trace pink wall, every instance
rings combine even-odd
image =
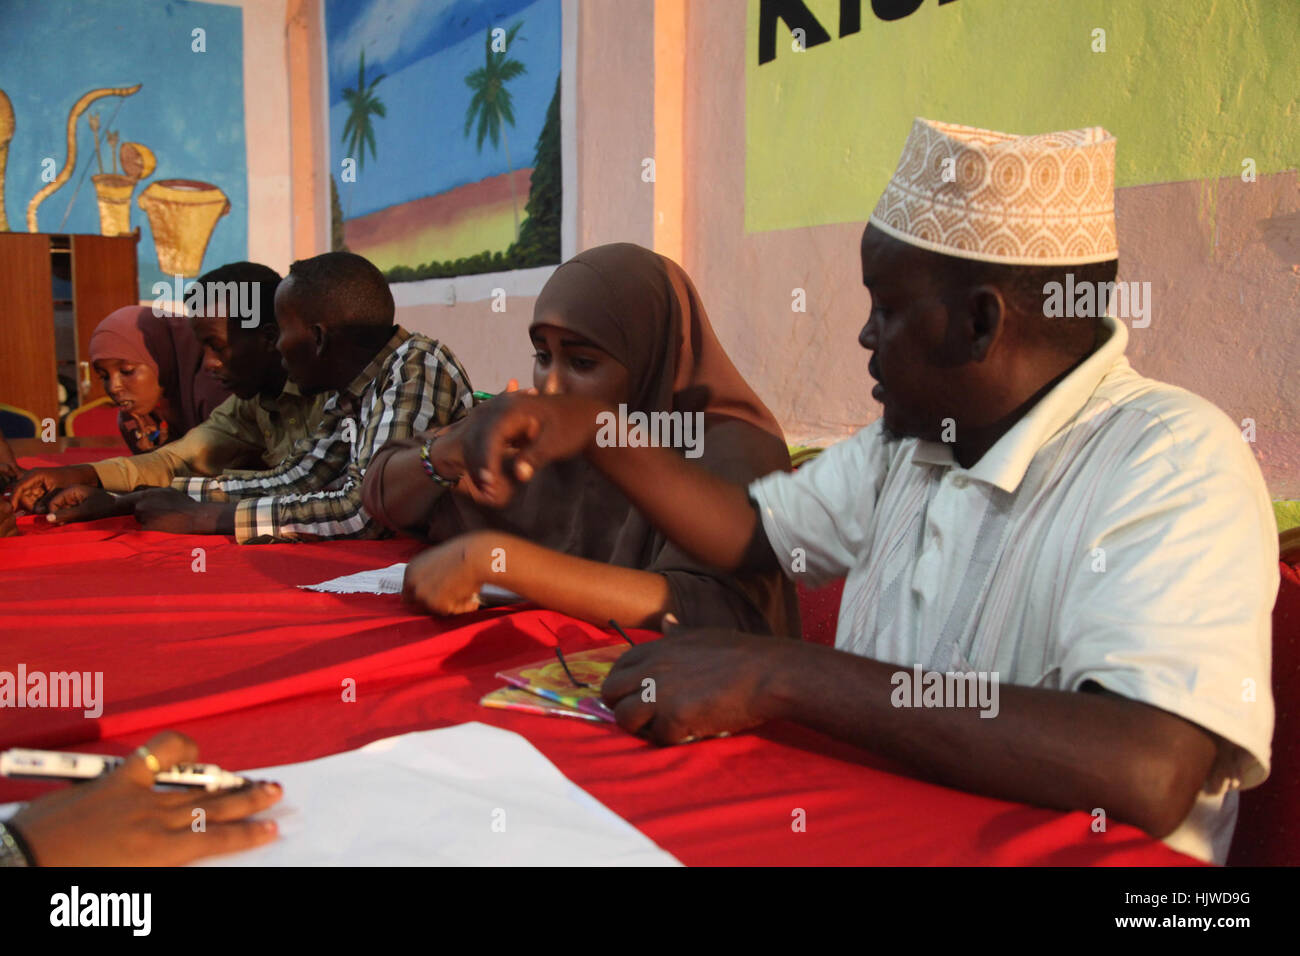
[[[1151,328],[1130,331],[1129,361],[1144,374],[1187,388],[1211,400],[1239,424],[1248,417],[1257,423],[1254,451],[1274,497],[1300,498],[1300,251],[1300,222],[1296,174],[1282,173],[1244,184],[1238,177],[1120,189],[1117,206],[1122,274],[1151,283],[1155,308]]]
[[[694,278],[722,340],[740,368],[778,416],[792,441],[822,442],[842,437],[879,417],[881,407],[869,396],[868,354],[855,344],[868,305],[856,257],[861,225],[837,225],[746,235],[744,230],[745,82],[745,0],[688,3],[686,66],[686,267]],[[1119,189],[1116,202],[1123,279],[1151,282],[1154,309],[1150,328],[1130,330],[1129,360],[1143,374],[1193,390],[1219,405],[1234,421],[1256,420],[1256,455],[1274,497],[1300,497],[1300,219],[1300,185],[1294,171],[1243,184],[1239,178]],[[807,290],[807,314],[791,312],[792,288]]]

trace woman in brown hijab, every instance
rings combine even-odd
[[[663,614],[672,612],[685,625],[723,627],[798,636],[797,606],[790,585],[780,575],[732,576],[701,565],[664,540],[609,481],[582,459],[558,462],[542,470],[503,511],[479,505],[460,453],[457,425],[385,447],[371,460],[364,482],[365,509],[381,523],[444,543],[414,559],[406,577],[438,583],[439,597],[426,604],[435,613],[455,613],[476,608],[478,587],[489,583],[551,608],[604,625],[611,618],[630,626],[657,628]],[[682,437],[698,444],[683,451],[718,476],[743,483],[789,465],[788,451],[776,420],[740,375],[717,340],[693,284],[678,264],[634,244],[611,244],[586,251],[560,266],[539,294],[529,335],[535,345],[534,388],[543,393],[572,393],[600,399],[610,408],[625,405],[628,413],[674,412],[684,427],[702,421],[703,435],[683,430]]]
[[[150,307],[130,306],[113,311],[98,324],[91,336],[89,348],[93,370],[99,376],[109,397],[117,404],[119,428],[132,454],[141,454],[174,440],[202,421],[231,393],[203,368],[203,349],[185,317],[155,314]]]

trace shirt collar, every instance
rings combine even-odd
[[[301,400],[303,396],[295,383],[287,377],[280,393],[272,398],[259,393],[257,400],[260,406],[267,412],[276,411],[284,404],[295,404]]]
[[[266,412],[273,414],[278,414],[287,406],[295,406],[302,405],[304,395],[290,378],[285,378],[285,385],[274,398],[269,398],[262,394],[257,395],[257,404]]]
[[[395,326],[392,336],[366,366],[341,393],[340,397],[350,398],[353,403],[359,403],[361,397],[369,386],[379,379],[384,368],[393,354],[412,334],[400,326]]]
[[[967,473],[970,479],[986,482],[1010,493],[1017,489],[1037,451],[1083,408],[1107,373],[1123,358],[1127,342],[1127,326],[1110,316],[1103,316],[1103,323],[1110,334],[1101,346],[1063,379],[991,447]],[[911,458],[913,464],[956,466],[949,444],[918,439]]]

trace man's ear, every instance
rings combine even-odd
[[[1004,330],[1007,316],[1007,305],[1002,293],[996,286],[984,284],[971,289],[967,297],[968,315],[971,332],[971,361],[982,361],[988,356]]]
[[[330,337],[329,330],[326,326],[319,324],[312,325],[312,330],[315,346],[315,350],[317,358],[323,357],[330,343]]]

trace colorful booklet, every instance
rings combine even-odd
[[[501,672],[495,675],[514,687],[607,722],[614,722],[614,715],[600,699],[601,686],[614,663],[630,646],[619,644],[564,655],[564,665],[557,657]]]
[[[576,709],[510,685],[488,693],[480,699],[480,704],[487,707],[511,710],[541,715],[572,717],[595,722],[603,722],[599,716]]]

